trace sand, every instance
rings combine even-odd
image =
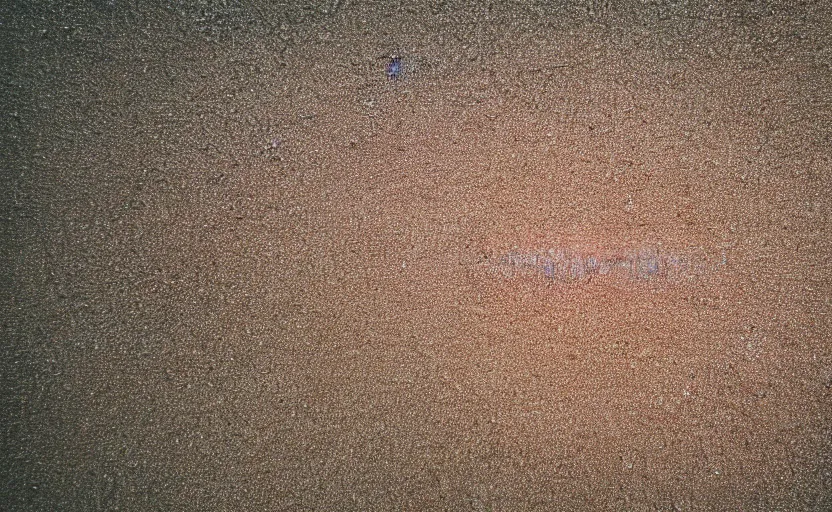
[[[2,210],[2,449],[0,509],[19,510],[832,510],[832,209],[832,12],[825,2],[667,3],[663,2],[495,3],[334,1],[307,5],[227,2],[111,2],[0,7]],[[510,254],[602,254],[612,266],[645,249],[663,254],[698,254],[704,263],[694,272],[624,272],[560,279],[540,265],[535,272],[499,271]],[[388,76],[393,56],[401,60],[401,76]]]

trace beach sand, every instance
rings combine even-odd
[[[310,5],[224,2],[167,2],[162,6],[114,0],[0,8],[2,208],[2,380],[3,440],[0,496],[5,510],[831,510],[832,506],[832,197],[832,11],[824,2],[680,3],[651,2],[497,3],[328,1]],[[605,279],[547,279],[546,272],[494,272],[506,254],[641,250],[710,257],[702,272],[623,272]]]

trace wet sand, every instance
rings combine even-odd
[[[388,4],[345,1],[306,5],[170,4],[158,9],[117,0],[78,6],[0,8],[2,119],[3,302],[2,407],[4,418],[0,498],[10,510],[832,510],[832,247],[830,243],[832,96],[832,14],[828,6],[750,3],[731,7],[585,4],[463,6],[448,2]],[[643,247],[662,254],[705,254],[708,263],[695,272],[632,271],[560,280],[543,264],[529,272],[494,272],[505,255],[580,254],[584,266],[596,249],[611,266],[636,261]],[[401,72],[389,77],[393,56],[400,58]]]

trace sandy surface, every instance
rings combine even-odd
[[[832,210],[832,13],[826,2],[746,2],[730,7],[693,2],[456,5],[452,2],[377,4],[344,0],[305,6],[243,6],[233,2],[166,2],[158,9],[118,0],[0,10],[2,209],[2,438],[0,500],[12,510],[832,510]],[[507,254],[543,254],[562,249],[619,261],[644,248],[669,254],[701,254],[706,263],[695,272],[615,273],[576,279],[552,277],[543,270],[505,272]],[[389,81],[384,69],[392,53],[402,58],[403,76]]]

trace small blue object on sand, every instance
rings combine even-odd
[[[402,78],[403,72],[403,64],[401,58],[393,55],[386,65],[386,74],[389,80],[398,80]]]
[[[553,248],[547,251],[511,251],[502,255],[498,264],[506,276],[541,273],[548,279],[568,282],[587,281],[597,276],[622,276],[637,280],[654,279],[671,282],[683,282],[690,278],[706,275],[716,272],[727,265],[727,255],[723,252],[721,260],[717,260],[713,255],[709,256],[700,248],[687,249],[680,252],[665,252],[656,247],[646,246],[593,252],[567,247]]]

